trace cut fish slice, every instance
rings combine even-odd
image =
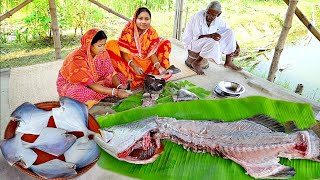
[[[29,168],[36,160],[37,159],[37,155],[33,150],[25,148],[22,144],[22,142],[21,138],[23,134],[21,133],[17,133],[13,138],[2,140],[0,143],[1,150],[3,155],[10,165],[12,165],[18,163],[23,167],[25,168]]]
[[[68,131],[69,132],[76,131],[80,131],[84,133],[84,141],[88,141],[88,135],[93,134],[95,133],[91,131],[87,128],[88,124],[88,109],[86,105],[80,102],[70,98],[66,97],[62,97],[61,96],[60,101],[61,106],[58,108],[53,108],[52,111],[54,120],[57,127],[58,128],[64,129]]]
[[[25,134],[32,134],[39,135],[43,128],[47,126],[50,116],[52,116],[52,112],[43,110],[28,102],[25,102],[14,110],[11,115],[11,120],[20,122],[19,123],[16,131]]]
[[[75,164],[62,161],[58,159],[54,159],[52,160],[47,162],[39,165],[32,165],[30,168],[32,171],[42,177],[47,179],[52,178],[60,178],[69,177],[77,174],[76,169],[75,171],[76,167]]]
[[[89,142],[83,142],[82,137],[78,139],[77,140],[64,154],[65,160],[66,162],[70,162],[76,164],[77,168],[81,168],[86,166],[91,163],[100,156],[100,151],[98,145],[92,140],[87,141]]]
[[[66,134],[67,131],[62,129],[56,128],[51,128],[47,127],[42,130],[42,131],[37,139],[33,143],[29,143],[24,141],[22,141],[23,145],[27,148],[36,148],[56,156],[59,156],[69,149],[69,147],[72,146],[75,141],[76,141],[77,137],[71,134]]]

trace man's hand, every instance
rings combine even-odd
[[[212,37],[215,41],[219,41],[221,39],[221,35],[217,33],[213,33],[212,35],[211,33],[211,39]]]

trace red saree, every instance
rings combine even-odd
[[[81,47],[75,50],[70,54],[66,58],[59,72],[56,84],[58,93],[61,96],[65,96],[70,97],[79,101],[87,104],[89,108],[90,108],[108,95],[100,94],[86,86],[92,83],[98,83],[106,87],[113,87],[112,78],[114,75],[118,75],[119,80],[122,84],[126,84],[126,80],[124,76],[120,74],[117,74],[112,65],[109,55],[107,52],[97,55],[93,59],[90,49],[92,40],[96,33],[100,31],[99,29],[91,29],[85,33],[81,39]]]
[[[131,79],[132,81],[131,85],[132,89],[135,89],[143,86],[143,80],[145,77],[145,75],[137,75],[131,66],[128,66],[127,62],[120,56],[120,51],[127,53],[132,60],[143,69],[145,73],[152,74],[159,74],[159,72],[153,65],[150,58],[151,55],[156,54],[161,66],[167,69],[170,65],[169,59],[169,55],[171,51],[171,45],[170,41],[159,37],[155,29],[151,26],[146,30],[139,36],[136,24],[135,23],[136,19],[134,17],[124,28],[120,36],[119,41],[113,40],[106,43],[106,48],[111,58],[114,68],[119,72],[123,73],[127,79]]]

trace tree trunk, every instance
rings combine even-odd
[[[11,16],[16,12],[28,4],[34,0],[27,0],[25,1],[14,8],[6,13],[4,15],[0,16],[0,22],[7,18]]]
[[[267,80],[274,82],[276,73],[278,71],[278,67],[280,56],[283,50],[284,45],[287,37],[287,35],[292,25],[293,14],[294,14],[298,0],[290,0],[288,9],[287,10],[286,16],[282,30],[276,47],[275,50],[272,62],[270,67],[268,76]]]
[[[58,23],[57,17],[56,8],[55,0],[49,0],[49,4],[51,17],[52,22],[51,23],[51,27],[53,35],[54,46],[55,52],[55,58],[56,60],[61,59],[61,46],[60,35]]]

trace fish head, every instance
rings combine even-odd
[[[153,76],[147,76],[144,80],[144,91],[147,92],[160,92],[162,91],[166,84],[165,80],[162,78],[159,79]]]
[[[101,148],[112,156],[120,160],[136,164],[145,164],[150,163],[156,160],[156,159],[163,150],[163,147],[160,142],[160,138],[158,135],[158,126],[155,120],[158,117],[152,117],[142,120],[131,123],[113,126],[112,127],[100,129],[100,133],[96,133],[94,136],[94,139]]]

